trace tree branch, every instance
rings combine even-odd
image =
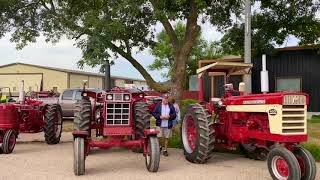
[[[160,20],[160,21],[164,27],[167,33],[174,48],[177,48],[179,45],[180,44],[176,34],[166,15],[163,14],[159,20]],[[158,1],[156,0],[152,0],[150,1],[153,6],[155,10],[160,11]]]
[[[115,45],[111,42],[108,41],[106,42],[113,51],[118,53],[119,54],[131,63],[141,74],[147,82],[147,83],[151,88],[160,92],[168,92],[170,88],[162,85],[156,82],[146,70],[137,60],[133,58],[129,50],[127,53],[117,46]],[[93,32],[89,29],[80,26],[60,15],[46,6],[46,4],[42,1],[41,1],[44,7],[49,11],[50,11],[53,16],[59,19],[61,23],[63,23],[69,28],[73,29],[77,29],[80,33],[79,37],[85,34],[93,36],[100,36],[98,37],[103,38],[102,36],[98,34]]]
[[[154,81],[154,80],[151,76],[146,70],[137,60],[132,57],[130,53],[127,53],[117,46],[110,42],[108,42],[108,43],[112,50],[118,53],[123,57],[129,61],[141,74],[147,82],[147,83],[151,88],[160,92],[168,92],[170,88],[166,86],[162,85]]]
[[[124,41],[126,48],[127,53],[130,53],[131,52],[131,48],[130,48],[128,40],[124,40]]]
[[[54,4],[52,0],[50,0],[51,8],[53,12],[57,12],[56,11]]]
[[[187,20],[186,31],[182,50],[187,51],[186,53],[189,53],[191,50],[195,40],[196,40],[197,37],[199,32],[200,32],[200,27],[197,23],[198,15],[198,9],[195,0],[191,0],[190,3],[190,12],[187,18]]]

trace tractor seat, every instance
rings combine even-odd
[[[0,99],[0,102],[4,103],[2,102],[7,102],[7,96],[6,95],[2,95]]]
[[[211,98],[211,100],[213,103],[217,103],[217,102],[221,101],[221,98]]]

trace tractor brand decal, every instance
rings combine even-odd
[[[242,102],[244,103],[242,104],[265,104],[265,100],[246,100]]]
[[[274,109],[270,109],[269,112],[270,115],[273,116],[277,115],[277,110]]]

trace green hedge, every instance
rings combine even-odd
[[[181,121],[184,116],[186,112],[189,105],[193,104],[198,103],[198,101],[193,99],[184,99],[186,100],[182,100],[180,104],[181,119]]]

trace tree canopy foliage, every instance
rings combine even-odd
[[[167,34],[165,29],[156,35],[156,41],[155,46],[152,46],[151,53],[155,58],[154,62],[149,66],[149,70],[157,70],[168,69],[168,72],[163,73],[163,76],[170,79],[173,74],[174,68],[173,70],[174,58],[174,52],[173,47]],[[193,48],[187,60],[186,65],[186,70],[188,76],[196,74],[196,70],[198,67],[198,61],[201,59],[214,59],[218,58],[222,56],[221,52],[221,48],[218,46],[218,42],[209,42],[205,40],[201,33],[199,33]],[[180,21],[174,26],[174,30],[177,36],[180,41],[184,36],[186,28],[184,23]]]
[[[286,42],[289,36],[296,37],[299,41],[299,45],[320,44],[320,17],[316,17],[316,13],[319,11],[320,3],[319,1],[306,0],[296,1],[279,1],[273,0],[271,1],[261,1],[258,9],[253,12],[252,19],[252,44],[253,54],[272,53],[275,47],[279,46]],[[244,24],[240,21],[239,23],[235,23],[233,27],[227,30],[224,36],[221,40],[221,45],[225,53],[239,55],[243,55],[244,51],[244,47],[242,42],[244,42]]]
[[[83,50],[83,58],[79,61],[80,66],[86,64],[92,66],[104,64],[105,59],[113,60],[114,56],[122,56],[136,68],[146,80],[151,88],[161,91],[167,91],[168,87],[163,86],[154,81],[146,69],[132,55],[146,48],[155,46],[155,23],[162,23],[173,49],[173,57],[171,81],[171,91],[177,99],[181,97],[187,74],[187,63],[198,40],[201,29],[201,23],[208,22],[223,32],[227,32],[222,42],[222,47],[233,52],[242,52],[243,26],[238,20],[243,21],[243,0],[222,0],[218,1],[206,0],[76,0],[0,0],[0,37],[11,32],[11,41],[17,44],[17,48],[22,48],[30,42],[35,42],[37,37],[44,35],[49,42],[57,42],[64,35],[71,39],[75,39],[79,48]],[[261,3],[260,7],[253,15],[253,47],[262,50],[276,44],[282,44],[288,35],[293,35],[299,38],[302,44],[319,42],[319,19],[315,19],[315,13],[319,8],[319,2],[312,0],[282,0],[256,1],[252,0],[252,4]],[[185,21],[185,29],[180,38],[172,25],[172,21]]]

